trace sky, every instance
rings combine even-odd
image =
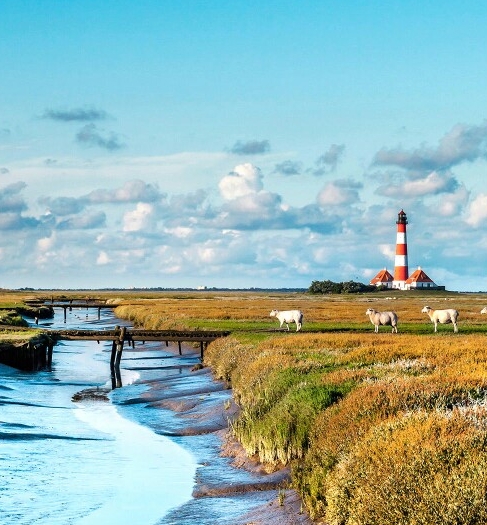
[[[487,291],[487,3],[475,1],[281,0],[103,0],[0,0],[0,238],[0,288],[34,287],[39,289],[160,287],[165,288],[308,288],[314,280],[369,282],[383,267],[393,272],[398,212],[406,211],[409,271],[421,267],[435,283],[456,291]]]

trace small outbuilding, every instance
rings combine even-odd
[[[394,278],[390,272],[385,268],[383,270],[379,271],[375,277],[370,281],[370,285],[379,287],[380,286],[388,288],[392,288],[393,284]]]
[[[432,279],[419,267],[408,277],[405,283],[406,289],[437,289],[440,287],[434,283]]]

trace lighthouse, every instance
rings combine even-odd
[[[406,214],[402,209],[398,214],[398,220],[396,221],[397,227],[395,262],[393,288],[404,289],[408,278],[408,267],[407,244],[406,226],[408,222]]]

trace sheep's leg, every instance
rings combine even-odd
[[[458,332],[457,323],[455,322],[453,322],[454,332],[456,333]]]
[[[437,321],[434,321],[434,331],[436,334],[437,330]]]
[[[378,333],[379,329],[379,325],[375,325],[375,333]]]

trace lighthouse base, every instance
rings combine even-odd
[[[406,290],[410,289],[409,285],[406,284],[406,281],[402,280],[394,280],[392,284],[392,287],[393,289]]]

